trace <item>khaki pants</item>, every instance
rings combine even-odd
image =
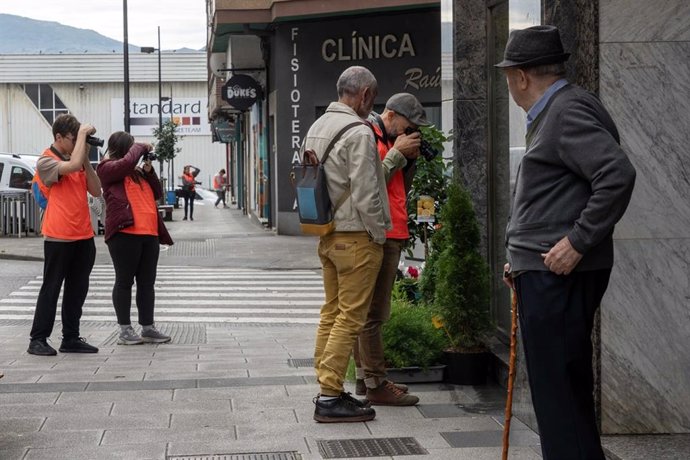
[[[343,383],[353,345],[365,322],[373,293],[375,281],[381,265],[383,254],[382,245],[372,242],[367,232],[337,232],[321,238],[318,249],[318,253],[322,264],[325,295],[325,302],[321,310],[321,316],[317,333],[314,358],[317,376],[323,396],[338,396],[343,390]]]
[[[386,368],[382,332],[383,324],[390,318],[391,308],[391,295],[397,272],[402,249],[406,241],[397,239],[387,239],[384,245],[384,253],[381,268],[378,274],[371,304],[365,324],[354,347],[355,362],[358,369],[363,370],[363,375],[357,378],[364,378],[368,388],[376,388],[386,377]]]

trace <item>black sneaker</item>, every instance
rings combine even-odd
[[[370,407],[360,407],[361,402],[342,392],[341,395],[334,399],[325,401],[319,400],[318,395],[314,400],[315,407],[314,420],[324,423],[355,422],[363,422],[373,420],[376,414],[374,409]]]
[[[63,353],[98,353],[99,349],[87,343],[84,338],[79,337],[77,338],[63,339],[60,347],[59,351]]]
[[[44,338],[42,339],[37,339],[31,340],[27,352],[30,354],[42,356],[52,356],[57,355],[57,351],[46,342],[48,341]]]

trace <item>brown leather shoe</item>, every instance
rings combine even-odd
[[[395,384],[387,380],[374,389],[368,388],[367,391],[367,400],[373,405],[400,406],[411,406],[416,405],[419,401],[418,397],[407,393],[402,390]]]
[[[367,395],[367,388],[363,379],[356,379],[355,394],[360,396]],[[406,393],[410,390],[407,385],[399,383],[395,383],[391,382],[402,391]]]

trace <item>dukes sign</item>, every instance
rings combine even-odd
[[[222,86],[222,99],[236,109],[242,111],[249,109],[261,96],[261,87],[255,79],[247,75],[239,74],[235,74]]]

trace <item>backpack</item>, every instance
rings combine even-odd
[[[31,189],[33,197],[40,209],[45,210],[47,206],[50,188],[45,185],[40,178],[37,169],[36,170],[33,175]],[[60,159],[52,152],[48,153],[43,154],[48,155],[53,157],[56,159]]]
[[[358,121],[348,124],[336,134],[327,147],[320,162],[315,151],[308,149],[304,150],[302,162],[293,164],[291,169],[290,178],[295,190],[301,231],[306,234],[324,236],[333,232],[335,228],[333,218],[336,211],[350,195],[350,190],[345,191],[334,206],[332,203],[328,191],[324,165],[331,151],[335,144],[345,132],[354,127],[366,124]]]
[[[32,180],[32,184],[31,189],[33,197],[37,204],[42,210],[46,209],[48,201],[49,188],[44,185],[39,176],[37,171],[35,172]]]

